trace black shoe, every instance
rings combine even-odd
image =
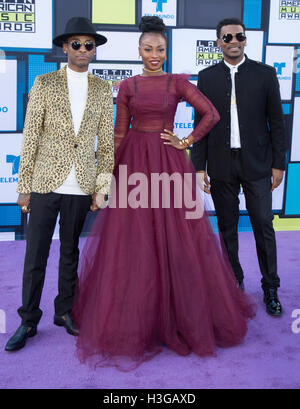
[[[79,335],[79,331],[78,330],[74,328],[73,322],[68,312],[62,316],[59,316],[55,314],[54,319],[54,324],[58,326],[63,326],[70,335],[78,336]]]
[[[31,338],[37,334],[37,327],[30,327],[25,325],[21,325],[17,330],[14,335],[10,338],[6,345],[5,350],[8,351],[14,351],[22,349],[25,346],[27,338]]]
[[[275,288],[264,289],[264,302],[266,305],[266,311],[269,315],[274,316],[281,316],[282,314],[282,307],[277,295],[277,289]]]

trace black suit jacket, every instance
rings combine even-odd
[[[244,176],[246,180],[258,180],[272,174],[272,168],[285,170],[285,162],[286,148],[283,115],[279,87],[275,68],[246,58],[245,62],[238,68],[235,78],[236,93],[241,143],[242,149],[241,153],[244,166]],[[203,139],[194,144],[191,154],[192,160],[196,170],[206,170],[212,179],[223,181],[228,181],[230,177],[230,162],[231,158],[230,147],[230,122],[231,92],[232,88],[230,70],[223,61],[218,64],[205,69],[198,74],[198,89],[209,98],[219,112],[221,120]],[[196,111],[194,127],[202,119]]]

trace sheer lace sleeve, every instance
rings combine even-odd
[[[117,106],[116,117],[114,132],[115,153],[120,145],[122,140],[126,135],[130,126],[131,116],[129,108],[129,97],[127,84],[126,80],[121,82],[117,98],[116,105]]]
[[[199,91],[195,85],[191,84],[188,80],[188,75],[177,75],[177,91],[183,100],[189,103],[201,115],[201,119],[199,123],[196,127],[191,134],[196,142],[204,137],[217,123],[221,119],[218,112],[210,101]]]

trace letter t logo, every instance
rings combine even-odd
[[[167,0],[152,0],[152,2],[157,3],[156,8],[156,12],[162,12],[163,3],[167,3]]]
[[[282,71],[284,67],[285,68],[286,67],[286,63],[279,63],[275,62],[274,64],[274,68],[276,68],[277,74],[278,75],[282,75]]]

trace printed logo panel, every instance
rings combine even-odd
[[[177,0],[142,0],[142,16],[157,16],[162,18],[166,26],[176,26],[177,18]]]
[[[16,192],[18,180],[18,175],[20,159],[20,155],[22,139],[22,134],[0,134],[1,147],[0,156],[0,203],[16,203],[17,197],[18,194]]]
[[[283,100],[290,100],[292,95],[292,82],[293,76],[294,54],[294,47],[276,46],[267,46],[266,51],[266,63],[275,68],[276,70],[280,86],[281,98]]]
[[[16,131],[17,105],[17,60],[6,60],[2,59],[0,62],[0,123],[0,131]]]
[[[0,0],[0,47],[13,48],[44,49],[52,49],[52,0]]]
[[[219,63],[222,59],[222,51],[217,47],[216,34],[215,30],[178,29],[172,29],[172,71],[176,73],[188,73],[195,75],[204,68]],[[258,61],[262,61],[263,51],[263,31],[247,31],[247,44],[245,51],[248,57]]]
[[[281,44],[288,43],[299,43],[300,21],[300,0],[287,1],[283,0],[270,0],[270,8],[269,31],[269,43],[277,43]]]

